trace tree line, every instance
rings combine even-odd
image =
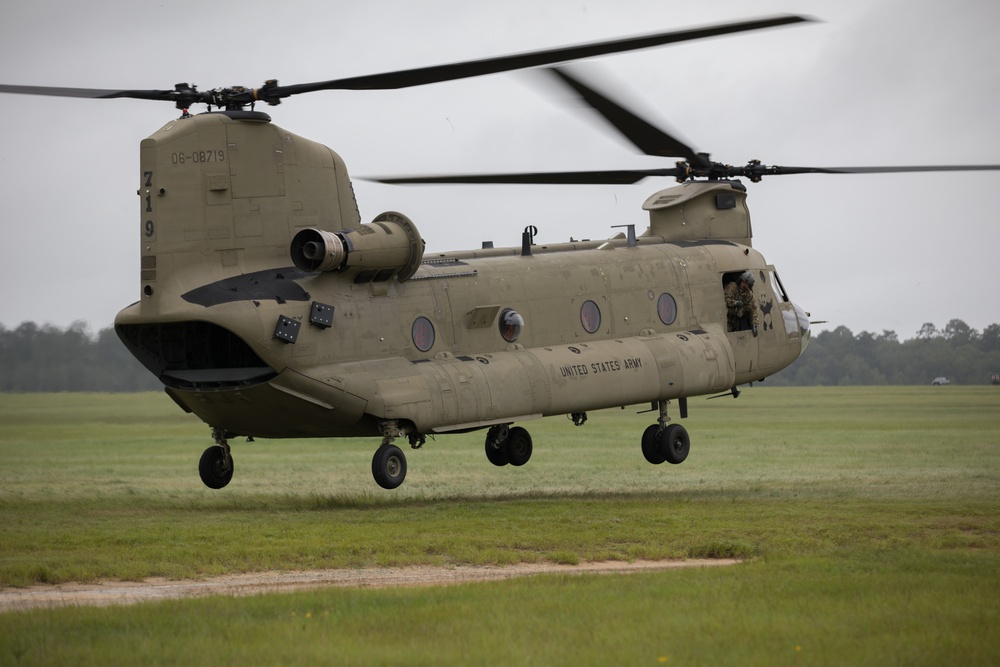
[[[129,392],[163,389],[159,381],[130,354],[111,327],[101,330],[95,335],[90,335],[86,323],[78,320],[64,330],[49,324],[40,326],[32,322],[24,322],[12,330],[0,325],[0,392],[46,392],[69,391]]]
[[[980,332],[954,318],[939,330],[931,323],[925,323],[913,339],[901,341],[893,330],[878,334],[864,331],[856,335],[844,326],[814,335],[802,357],[790,367],[768,379],[768,384],[780,386],[839,385],[928,385],[935,377],[945,377],[955,384],[988,384],[993,374],[1000,373],[1000,324],[991,324]],[[94,391],[119,392],[158,390],[163,386],[127,350],[110,326],[92,336],[85,322],[76,322],[65,329],[26,322],[11,330],[0,324],[0,392]]]
[[[900,341],[895,331],[885,330],[880,334],[864,331],[855,336],[846,326],[814,335],[803,355],[791,366],[767,380],[768,384],[781,386],[836,385],[930,385],[935,378],[942,377],[955,384],[991,384],[991,375],[1000,374],[1000,324],[991,324],[981,332],[969,327],[963,320],[952,319],[940,330],[932,323],[925,323],[912,339]]]

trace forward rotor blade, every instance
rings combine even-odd
[[[619,170],[529,173],[513,174],[424,176],[365,179],[388,184],[606,184],[631,184],[653,176],[672,177],[676,178],[684,173],[684,169],[674,168],[665,169]]]
[[[359,90],[396,89],[534,67],[610,54],[723,35],[813,21],[805,16],[783,15],[766,18],[635,37],[450,64],[319,82],[276,87],[268,94],[278,97],[321,90],[344,89]]]
[[[173,101],[176,91],[172,90],[121,90],[78,88],[11,85],[0,84],[0,93],[7,93],[67,97],[101,99],[129,98],[162,101]]]
[[[635,183],[649,177],[670,177],[681,181],[696,178],[706,178],[711,180],[746,177],[755,182],[765,176],[803,174],[809,173],[844,174],[980,171],[1000,170],[1000,165],[938,165],[904,166],[840,167],[835,168],[770,166],[759,164],[752,164],[741,167],[714,163],[703,169],[680,163],[677,167],[657,169],[525,173],[506,174],[414,176],[381,178],[360,178],[387,184],[615,184],[622,185]]]
[[[707,164],[707,159],[697,154],[692,148],[641,118],[632,112],[570,75],[566,68],[549,68],[551,72],[579,94],[584,101],[638,148],[646,154],[653,156],[683,158],[690,160],[695,165]]]

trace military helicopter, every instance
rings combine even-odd
[[[290,86],[270,80],[257,90],[240,86],[202,91],[184,82],[169,90],[112,90],[1,85],[0,92],[104,99],[131,98],[172,102],[182,113],[140,143],[139,181],[140,299],[116,316],[115,331],[134,356],[161,381],[172,400],[210,425],[214,442],[199,459],[200,478],[211,489],[226,487],[234,475],[233,438],[368,437],[380,439],[371,463],[374,480],[385,489],[397,488],[407,475],[407,460],[396,439],[420,449],[429,435],[485,431],[485,458],[494,465],[524,466],[532,455],[532,437],[519,423],[550,415],[567,415],[580,427],[591,410],[647,404],[658,417],[637,438],[641,453],[650,464],[681,464],[689,454],[690,436],[668,413],[672,400],[684,419],[690,396],[739,395],[739,386],[764,379],[793,363],[810,341],[809,315],[791,300],[775,269],[754,246],[744,183],[772,175],[999,169],[998,165],[828,168],[722,164],[658,129],[565,69],[553,65],[595,56],[808,21],[800,16],[780,16],[467,62]],[[607,240],[536,245],[533,226],[524,230],[520,247],[488,247],[429,255],[414,221],[392,210],[362,223],[345,162],[327,147],[284,130],[254,106],[259,102],[274,106],[291,95],[326,90],[393,89],[542,66],[646,154],[680,160],[666,169],[382,178],[384,183],[634,183],[648,177],[671,177],[680,184],[654,193],[645,202],[649,226],[638,234],[634,223]],[[747,285],[753,297],[727,298],[736,283]],[[190,114],[195,104],[207,105],[207,113]]]

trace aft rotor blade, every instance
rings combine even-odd
[[[181,109],[198,102],[225,108],[240,108],[258,101],[273,105],[292,95],[323,90],[364,90],[397,89],[539,66],[717,36],[811,21],[808,17],[781,15],[772,17],[634,37],[491,58],[319,82],[282,86],[271,80],[258,89],[240,87],[222,88],[202,93],[187,84],[179,84],[172,90],[97,89],[10,85],[0,85],[0,93],[9,93],[99,99],[130,98],[173,102]]]
[[[696,165],[707,164],[706,158],[697,154],[692,148],[653,125],[624,107],[573,77],[565,68],[550,68],[549,70],[579,94],[581,98],[638,148],[646,154],[652,156],[686,158]]]
[[[677,178],[684,173],[684,169],[674,168],[664,169],[620,170],[526,173],[515,174],[455,175],[400,177],[369,179],[377,182],[389,184],[565,184],[631,184],[653,176],[664,176]]]
[[[928,172],[981,171],[1000,170],[1000,165],[918,165],[914,166],[878,166],[821,168],[815,167],[795,167],[775,166],[767,167],[767,175],[779,175],[808,173],[841,174],[895,173]]]
[[[353,77],[328,81],[275,87],[269,94],[278,97],[322,90],[344,89],[359,90],[397,89],[534,67],[687,41],[812,21],[808,18],[794,15],[783,15],[773,17],[621,39],[491,58],[378,74]]]

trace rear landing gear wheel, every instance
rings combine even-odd
[[[391,490],[397,488],[405,479],[407,468],[406,459],[401,449],[392,444],[383,444],[374,454],[372,462],[372,472],[375,480],[382,488]]]
[[[527,430],[521,427],[514,427],[509,430],[508,436],[502,448],[506,450],[509,463],[514,466],[522,466],[529,460],[532,453],[533,447],[532,440]]]
[[[685,428],[679,424],[670,424],[660,432],[657,439],[659,451],[665,460],[672,464],[678,464],[684,461],[688,456],[690,445],[690,438]]]
[[[231,481],[234,471],[233,459],[222,446],[214,445],[205,450],[199,462],[199,471],[201,479],[206,486],[213,489],[220,489],[226,486]]]
[[[654,424],[647,427],[642,435],[641,446],[643,455],[648,462],[655,465],[662,464],[665,460],[663,455],[659,449],[657,437],[659,430],[659,424]]]
[[[485,442],[485,451],[487,458],[491,464],[500,467],[504,466],[510,463],[509,450],[506,445],[508,432],[505,426],[501,427],[495,426],[489,429]]]

